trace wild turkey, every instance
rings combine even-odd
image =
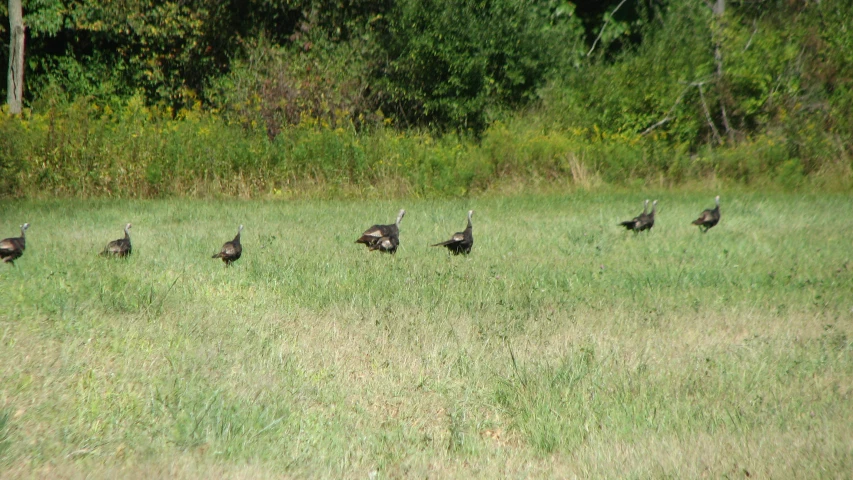
[[[240,258],[242,253],[242,247],[240,239],[243,225],[240,225],[237,234],[232,241],[224,243],[219,253],[212,256],[212,258],[221,258],[227,267]]]
[[[705,209],[698,218],[691,223],[694,225],[698,225],[701,231],[705,233],[719,222],[720,218],[720,197],[719,195],[715,197],[715,209]]]
[[[21,236],[3,239],[0,243],[0,258],[5,263],[9,263],[13,265],[15,260],[22,256],[26,247],[25,232],[28,228],[30,224],[26,223],[21,226]]]
[[[472,232],[472,223],[471,218],[474,210],[468,210],[468,223],[466,229],[462,232],[454,233],[451,239],[431,246],[444,246],[455,255],[463,254],[468,255],[471,251],[474,242]]]
[[[383,253],[387,253],[394,254],[399,246],[399,239],[397,235],[390,235],[388,236],[384,236],[380,238],[371,245],[368,245],[369,251],[378,250]]]
[[[378,250],[381,252],[394,254],[399,246],[399,225],[406,212],[401,208],[395,224],[383,225],[374,225],[364,231],[362,235],[354,242],[364,244],[368,247],[369,251]]]
[[[634,231],[638,232],[646,230],[650,230],[654,225],[655,219],[655,215],[657,200],[652,201],[652,211],[645,215],[641,215],[635,227]]]
[[[626,229],[631,230],[637,231],[637,225],[640,220],[647,215],[647,210],[649,201],[647,198],[644,202],[644,208],[642,213],[636,217],[631,220],[621,222],[620,225],[625,227]]]
[[[101,256],[121,257],[120,258],[129,256],[132,252],[132,247],[130,239],[129,232],[132,226],[131,223],[127,223],[124,229],[124,238],[110,241],[101,253]]]

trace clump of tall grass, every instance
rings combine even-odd
[[[296,194],[313,186],[340,192],[351,186],[363,193],[383,189],[391,183],[398,185],[400,195],[463,195],[492,175],[490,169],[468,154],[473,145],[457,137],[434,138],[428,134],[394,132],[391,128],[361,133],[351,126],[330,128],[308,120],[284,130],[271,141],[262,127],[248,128],[197,108],[175,112],[148,107],[138,97],[117,108],[99,105],[84,99],[17,118],[5,116],[0,119],[2,184],[2,193],[9,196],[154,197],[166,195],[182,196]]]
[[[591,188],[602,184],[631,185],[653,182],[660,185],[673,185],[696,179],[714,178],[747,183],[772,183],[797,189],[811,178],[830,178],[835,185],[850,186],[851,160],[837,157],[819,165],[813,161],[788,158],[780,136],[764,136],[731,148],[693,152],[660,136],[609,133],[593,128],[553,129],[539,121],[514,120],[494,123],[478,139],[457,134],[438,136],[419,131],[398,131],[389,126],[358,128],[351,122],[339,122],[335,128],[321,119],[306,117],[271,136],[264,125],[248,125],[197,105],[178,111],[147,106],[139,96],[122,103],[101,104],[82,97],[72,102],[57,101],[19,117],[0,116],[0,195],[15,197],[107,197],[146,198],[166,196],[231,196],[344,197],[354,195],[373,197],[400,196],[442,197],[471,195],[508,183],[535,186],[545,184]]]

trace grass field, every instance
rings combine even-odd
[[[610,477],[849,478],[853,467],[853,203],[851,195],[722,193],[722,221],[704,236],[689,222],[712,205],[714,193],[661,193],[656,227],[637,236],[615,225],[638,214],[647,195],[581,193],[449,201],[338,202],[330,201],[28,201],[0,203],[0,237],[18,236],[18,224],[30,222],[27,251],[14,267],[0,266],[0,477],[218,478],[310,477],[393,478]],[[396,257],[371,253],[352,242],[372,223],[392,223],[398,208],[407,208]],[[429,246],[464,228],[466,210],[474,208],[474,251],[468,259]],[[135,254],[126,261],[101,259],[97,254],[130,221]],[[244,256],[230,269],[210,257],[243,223]]]

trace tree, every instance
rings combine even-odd
[[[382,109],[408,125],[424,125],[439,129],[455,129],[479,133],[487,126],[490,113],[506,108],[518,108],[536,99],[536,89],[544,83],[547,76],[571,68],[585,51],[582,40],[583,30],[571,3],[558,0],[499,0],[480,2],[460,2],[456,0],[405,0],[396,3],[394,8],[376,27],[379,33],[374,92]]]
[[[9,61],[7,83],[7,102],[9,106],[9,110],[11,114],[20,114],[22,109],[23,82],[24,72],[24,57],[25,31],[23,23],[22,8],[22,4],[21,0],[9,0],[10,40]]]

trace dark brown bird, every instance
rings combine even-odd
[[[463,254],[466,255],[470,254],[474,242],[472,232],[472,222],[471,218],[474,210],[468,210],[468,223],[466,229],[462,232],[454,233],[452,237],[447,241],[432,245],[433,246],[444,246],[455,255]]]
[[[638,220],[634,230],[636,232],[644,231],[645,230],[650,230],[654,226],[655,220],[656,205],[659,201],[655,200],[652,203],[652,210],[647,214],[641,215]]]
[[[129,232],[132,226],[131,223],[127,223],[124,229],[124,238],[114,240],[108,243],[100,255],[107,257],[119,257],[121,258],[129,256],[132,252],[132,247]]]
[[[624,221],[619,224],[629,230],[638,231],[637,229],[638,223],[641,219],[647,215],[647,212],[649,200],[647,198],[644,202],[644,207],[643,212],[639,215],[628,221]]]
[[[362,235],[354,242],[364,244],[368,247],[369,251],[378,250],[381,252],[394,254],[399,246],[399,225],[405,213],[405,209],[401,209],[394,224],[384,225],[374,225],[364,231]]]
[[[691,223],[694,225],[698,225],[701,231],[705,233],[719,222],[720,218],[720,197],[719,195],[715,197],[715,209],[705,209],[698,218]]]
[[[237,234],[232,241],[224,243],[219,253],[212,256],[212,258],[221,258],[227,267],[240,258],[242,254],[242,246],[240,240],[243,225],[240,225]]]
[[[383,253],[389,253],[394,254],[396,250],[399,245],[399,239],[397,235],[391,235],[387,236],[384,236],[380,238],[371,245],[368,245],[369,251],[378,250]]]
[[[30,224],[26,223],[21,226],[21,236],[3,239],[0,243],[0,257],[3,263],[9,263],[14,265],[14,261],[22,256],[26,247],[25,232],[28,228]]]

